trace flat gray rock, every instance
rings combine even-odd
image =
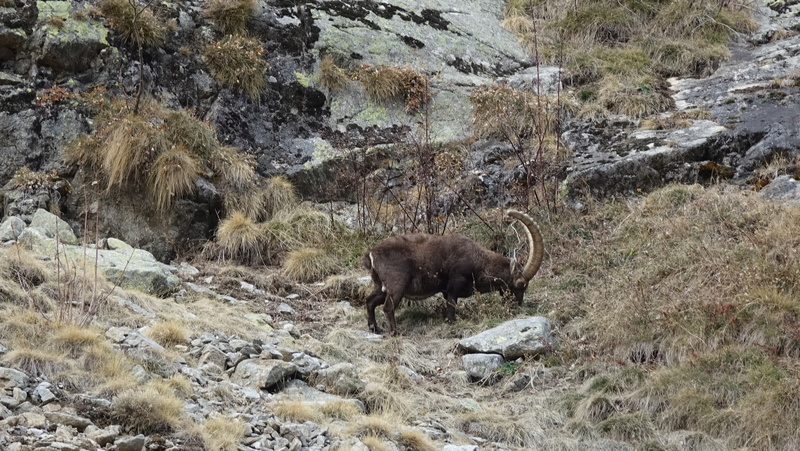
[[[542,353],[552,346],[553,340],[549,321],[543,317],[530,317],[506,322],[496,327],[467,338],[462,339],[459,343],[460,347],[470,353],[492,353],[501,355],[507,360],[515,359],[524,356]]]

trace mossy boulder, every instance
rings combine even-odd
[[[73,3],[66,1],[45,1],[38,3],[38,17],[41,25],[35,32],[35,38],[41,45],[40,63],[57,70],[78,71],[87,69],[90,63],[100,52],[109,45],[107,40],[108,30],[104,25],[88,16],[75,14],[76,8]]]

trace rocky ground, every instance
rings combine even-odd
[[[352,276],[351,291],[317,285],[295,285],[273,271],[265,273],[207,262],[168,266],[118,240],[108,239],[96,253],[93,244],[87,252],[106,277],[119,283],[93,322],[98,338],[132,360],[128,373],[139,385],[178,379],[185,381],[177,423],[164,429],[120,413],[117,391],[75,390],[80,384],[61,372],[54,373],[16,359],[15,337],[7,333],[19,311],[4,300],[0,349],[0,445],[7,450],[59,450],[226,449],[324,450],[395,449],[520,449],[547,442],[547,429],[559,425],[557,414],[529,408],[546,402],[546,393],[563,383],[563,373],[532,364],[517,372],[523,361],[555,345],[548,321],[541,317],[522,318],[476,335],[463,324],[448,325],[426,318],[434,313],[435,305],[409,307],[401,312],[400,323],[407,328],[404,337],[389,338],[367,333],[364,311],[357,307],[365,280]],[[82,249],[67,225],[51,214],[40,209],[27,225],[21,218],[11,217],[0,226],[6,249],[5,258],[15,258],[9,247],[15,238],[44,262],[77,260]],[[220,447],[202,433],[190,434],[188,424],[203,425],[220,416],[236,422],[242,431],[233,444]],[[182,322],[189,328],[186,342],[159,344],[152,330],[165,320]],[[134,415],[147,417],[158,405],[147,404]],[[196,316],[212,314],[226,319],[205,318],[195,321]],[[209,303],[211,310],[199,310],[200,303]],[[412,322],[402,315],[420,315]],[[66,360],[79,359],[80,355],[65,355]]]

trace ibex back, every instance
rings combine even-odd
[[[475,291],[482,293],[497,291],[513,293],[517,302],[521,304],[528,284],[540,267],[543,257],[543,241],[540,231],[532,219],[524,213],[510,209],[506,214],[524,224],[529,244],[529,255],[526,263],[521,269],[515,268],[515,261],[485,248],[461,235],[450,235],[408,234],[388,238],[365,253],[362,263],[370,272],[375,287],[366,300],[369,330],[381,334],[375,318],[375,308],[383,303],[389,334],[397,334],[394,312],[404,298],[424,299],[441,292],[446,298],[446,321],[455,322],[455,306],[458,298],[471,296]]]

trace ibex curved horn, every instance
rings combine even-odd
[[[543,260],[543,239],[540,230],[531,217],[519,211],[511,209],[507,211],[507,215],[519,221],[524,225],[528,239],[529,245],[529,252],[527,261],[523,267],[521,275],[525,282],[529,282],[538,271]]]

